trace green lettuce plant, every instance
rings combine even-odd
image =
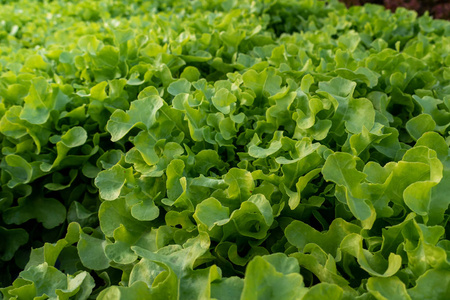
[[[450,177],[450,23],[400,8],[394,14],[377,5],[348,8],[336,1],[290,0],[254,1],[148,1],[126,0],[94,1],[42,1],[21,0],[0,5],[0,240],[0,298],[13,299],[445,299],[450,293],[450,244],[448,236]]]

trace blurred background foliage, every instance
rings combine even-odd
[[[428,11],[430,15],[436,18],[450,20],[450,0],[340,0],[348,6],[357,5],[363,5],[366,3],[373,3],[383,5],[389,9],[393,11],[399,7],[404,7],[408,9],[415,10],[421,15]]]

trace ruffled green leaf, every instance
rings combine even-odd
[[[117,141],[124,137],[134,126],[142,126],[143,129],[150,129],[156,122],[156,116],[158,111],[163,105],[163,100],[157,96],[148,97],[133,101],[130,106],[130,109],[126,111],[117,110],[111,115],[106,128],[111,135],[111,141]]]

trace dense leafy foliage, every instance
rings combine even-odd
[[[438,18],[450,20],[450,3],[446,0],[339,0],[348,6],[353,5],[363,5],[366,3],[371,3],[384,5],[385,7],[394,11],[399,7],[403,7],[409,9],[414,10],[421,14],[427,13],[432,15],[433,17]]]
[[[375,4],[347,9],[338,1],[289,0],[165,1],[42,1],[21,0],[0,6],[0,132],[1,152],[0,240],[1,296],[6,299],[210,299],[443,299],[450,294],[450,242],[448,238],[450,191],[450,23],[400,9],[394,14]]]

